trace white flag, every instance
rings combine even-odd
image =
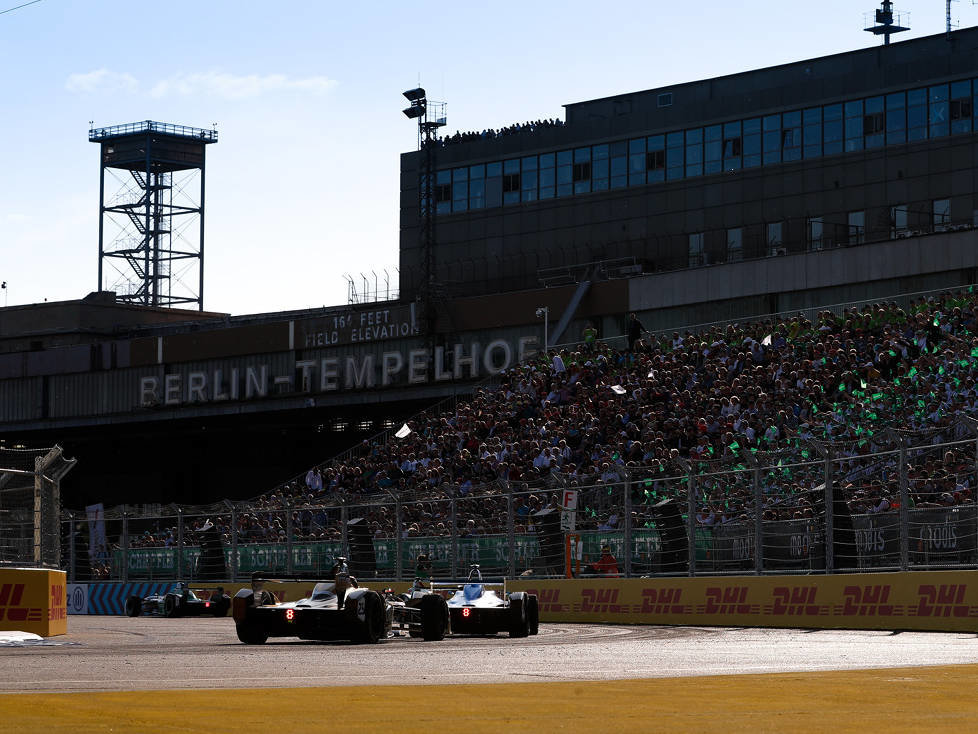
[[[402,439],[408,436],[412,432],[409,426],[405,423],[395,434],[396,438]]]

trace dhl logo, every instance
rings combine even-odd
[[[618,588],[612,589],[598,589],[586,588],[581,590],[582,601],[581,606],[581,612],[602,613],[608,612],[617,613],[625,612],[630,610],[623,607],[617,603],[619,592]]]
[[[559,602],[560,594],[560,589],[527,589],[526,594],[535,594],[538,598],[539,612],[555,612],[566,611],[564,605]]]
[[[844,601],[842,612],[842,616],[892,616],[894,612],[894,605],[887,603],[891,592],[891,585],[872,585],[868,586],[846,586],[843,591]]]
[[[42,610],[38,608],[24,607],[20,606],[22,600],[25,584],[13,584],[8,583],[0,585],[0,621],[22,622],[29,621],[42,621]]]
[[[798,586],[796,587],[776,587],[773,591],[774,601],[771,612],[775,615],[817,615],[821,612],[815,602],[817,591],[817,586]]]
[[[682,591],[678,588],[671,588],[661,589],[647,588],[642,590],[642,605],[641,612],[647,614],[680,614],[684,612],[684,607],[680,604]]]
[[[732,586],[730,587],[708,587],[705,593],[706,597],[705,614],[750,614],[751,606],[747,604],[748,586]]]
[[[67,614],[65,599],[65,586],[55,584],[50,586],[48,617],[48,621],[66,620]]]
[[[918,591],[919,601],[916,610],[916,616],[925,617],[969,617],[970,606],[964,603],[967,584],[931,585],[919,585]]]

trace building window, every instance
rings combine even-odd
[[[561,151],[557,153],[557,197],[570,196],[573,192],[573,152],[569,150],[565,151]]]
[[[572,177],[575,194],[589,193],[591,189],[591,177],[592,173],[591,156],[591,149],[588,147],[576,149],[574,152],[574,161],[572,171]]]
[[[950,110],[951,134],[970,132],[972,130],[973,102],[970,80],[955,82],[950,85]]]
[[[609,144],[600,144],[592,147],[592,157],[591,182],[593,191],[607,190],[609,187]]]
[[[935,231],[945,231],[950,224],[950,203],[949,199],[939,199],[933,201],[933,227]]]
[[[695,267],[707,264],[704,257],[704,233],[693,233],[688,235],[688,245],[689,267]]]
[[[666,173],[667,179],[672,180],[682,179],[684,174],[684,134],[680,132],[669,133],[666,137],[666,155],[667,169]]]
[[[521,183],[521,198],[524,202],[537,200],[538,174],[538,160],[536,156],[529,156],[522,159],[522,171],[520,179]]]
[[[506,194],[517,192],[521,190],[521,177],[519,173],[507,173],[503,175],[503,193]]]
[[[452,174],[452,170],[442,170],[437,172],[434,190],[435,207],[437,214],[446,214],[451,213],[452,195],[452,184],[451,180]]]
[[[803,117],[804,159],[820,157],[822,153],[822,111],[820,107],[804,109]]]
[[[848,212],[848,245],[858,245],[865,242],[865,211]]]
[[[656,150],[646,152],[646,169],[650,171],[665,169],[665,150]]]
[[[503,171],[502,162],[495,162],[486,164],[486,208],[494,208],[502,205],[502,179]]]
[[[466,211],[468,207],[469,190],[468,173],[468,167],[454,169],[453,174],[452,195],[453,201],[452,208],[453,212],[459,212]]]
[[[767,256],[782,255],[786,253],[785,249],[783,245],[783,222],[774,222],[767,225]]]
[[[646,138],[631,139],[628,144],[629,163],[628,176],[628,186],[642,185],[646,183],[646,172],[648,168],[646,152]]]
[[[943,84],[934,86],[929,88],[929,138],[947,136],[949,133],[949,85]]]
[[[657,100],[657,106],[660,108],[672,106],[673,102],[673,93],[663,93],[658,95]]]
[[[469,167],[469,209],[482,209],[485,205],[485,164]]]
[[[550,199],[555,197],[555,155],[551,153],[539,155],[539,199]]]
[[[860,99],[854,101],[846,102],[844,106],[845,122],[844,126],[845,138],[845,151],[850,152],[864,149],[864,101]]]
[[[917,89],[907,92],[907,141],[923,140],[927,138],[927,89]]]
[[[908,209],[906,204],[891,207],[890,212],[890,216],[891,238],[895,238],[900,236],[904,233],[908,231]]]
[[[686,177],[700,176],[703,172],[703,128],[692,129],[685,132],[686,140],[685,147],[686,155]]]
[[[762,156],[761,129],[762,125],[760,117],[744,120],[742,131],[742,148],[743,152],[742,161],[743,168],[749,168],[761,166],[762,161]]]
[[[743,251],[742,228],[729,228],[726,233],[727,247],[727,262],[739,261],[743,259]]]
[[[781,138],[781,115],[777,114],[773,115],[765,116],[762,121],[763,133],[762,137],[763,147],[763,164],[767,165],[781,162],[782,139]]]
[[[823,151],[825,155],[829,155],[841,153],[843,149],[843,106],[839,104],[825,106],[823,109]]]
[[[628,164],[627,143],[624,141],[618,141],[610,144],[610,184],[612,189],[621,188],[627,186],[628,178]]]
[[[885,103],[886,111],[885,117],[886,129],[886,144],[898,144],[906,142],[907,138],[906,97],[905,91],[887,95]]]
[[[866,100],[863,118],[863,125],[864,147],[868,149],[884,146],[885,140],[884,98],[880,96]]]
[[[717,173],[721,172],[723,147],[722,128],[720,125],[705,127],[704,133],[705,147],[704,145],[705,162],[705,166],[704,170],[706,174]]]
[[[822,217],[810,217],[807,221],[807,246],[809,251],[821,250],[825,244],[823,234],[824,222]]]
[[[794,161],[802,159],[802,118],[800,110],[795,112],[785,113],[782,116],[782,129],[781,133],[782,141],[782,161]]]

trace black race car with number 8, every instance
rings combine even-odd
[[[390,636],[394,612],[390,601],[376,591],[359,586],[355,578],[350,575],[345,560],[340,558],[335,568],[333,580],[316,583],[310,596],[294,602],[277,603],[269,591],[264,589],[264,583],[271,580],[257,576],[253,577],[252,588],[239,590],[232,601],[232,612],[239,640],[247,644],[264,644],[269,637],[294,637],[305,640],[350,640],[356,642],[375,643]],[[444,614],[425,617],[424,638],[434,640],[442,639],[448,626],[447,604],[442,597],[433,594]]]

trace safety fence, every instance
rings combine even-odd
[[[466,493],[457,486],[442,486],[438,491],[356,498],[338,496],[302,502],[273,495],[251,502],[226,502],[204,507],[124,507],[62,515],[63,563],[71,582],[101,580],[240,579],[255,571],[314,576],[327,573],[338,555],[347,556],[359,575],[400,581],[412,577],[419,555],[428,556],[435,574],[458,579],[475,563],[488,575],[518,577],[768,574],[964,568],[978,565],[978,514],[973,495],[978,479],[978,445],[973,422],[964,420],[928,434],[905,435],[891,430],[850,445],[808,444],[798,452],[779,455],[748,454],[715,462],[677,460],[686,473],[622,466],[586,486],[576,478],[555,474],[534,485],[508,482]]]
[[[58,569],[61,564],[60,515],[60,481],[74,465],[75,461],[64,458],[61,447],[56,446],[52,448],[36,449],[0,447],[0,566],[26,566]]]

